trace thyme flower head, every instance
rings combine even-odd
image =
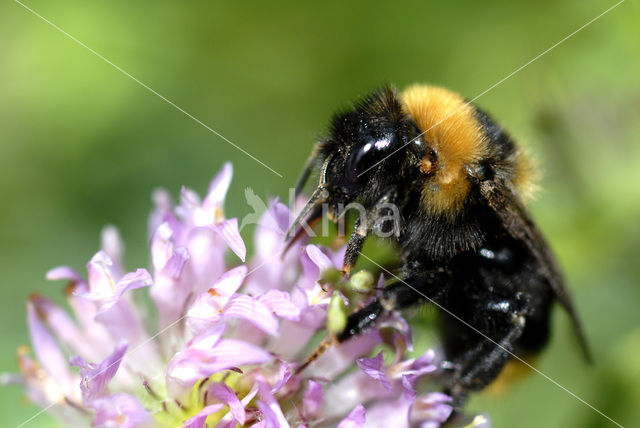
[[[123,245],[115,227],[104,228],[101,249],[88,261],[86,278],[69,267],[58,267],[46,273],[49,280],[65,280],[70,313],[42,295],[32,295],[27,302],[27,321],[33,350],[23,347],[18,350],[19,374],[2,376],[5,383],[19,383],[31,401],[55,414],[68,426],[123,427],[326,427],[437,427],[451,415],[450,397],[436,392],[419,393],[418,382],[436,369],[433,350],[411,359],[411,330],[400,315],[391,316],[369,332],[340,345],[334,345],[302,372],[294,371],[330,329],[339,329],[346,315],[371,297],[360,290],[371,283],[371,274],[356,275],[357,287],[351,287],[337,274],[345,250],[295,244],[283,257],[284,235],[291,218],[290,209],[274,199],[257,224],[253,258],[246,263],[246,246],[240,235],[237,218],[225,219],[223,205],[232,175],[232,166],[227,163],[212,181],[205,199],[185,187],[176,206],[164,190],[154,192],[155,207],[149,219],[151,268],[128,271],[122,263]]]

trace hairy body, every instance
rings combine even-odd
[[[572,319],[585,353],[586,344],[561,274],[547,244],[525,210],[523,202],[533,191],[532,171],[527,157],[510,136],[482,111],[456,94],[443,88],[415,85],[399,95],[390,88],[375,92],[333,119],[328,137],[317,145],[301,181],[305,181],[311,169],[320,168],[320,183],[299,219],[291,226],[293,232],[301,220],[315,220],[320,214],[319,205],[327,203],[332,217],[337,218],[348,203],[357,201],[365,207],[370,221],[357,223],[347,245],[343,270],[349,272],[355,265],[366,237],[377,228],[392,227],[375,221],[387,214],[385,206],[395,203],[401,215],[394,241],[401,253],[403,265],[399,280],[386,286],[378,299],[349,317],[345,330],[337,336],[337,341],[344,341],[367,330],[388,312],[423,303],[434,303],[439,309],[440,328],[449,374],[444,390],[452,395],[457,406],[462,406],[470,392],[483,389],[497,377],[507,362],[515,357],[522,358],[538,353],[548,341],[551,306],[558,300]]]

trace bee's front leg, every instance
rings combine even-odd
[[[384,226],[380,224],[380,220],[389,216],[389,205],[394,204],[397,197],[397,191],[393,188],[389,188],[376,203],[372,209],[366,212],[366,214],[357,218],[354,225],[354,230],[348,241],[342,269],[345,274],[349,275],[351,271],[355,266],[367,236],[374,230]],[[395,223],[393,227],[398,227]]]

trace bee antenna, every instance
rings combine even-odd
[[[285,237],[285,241],[289,241],[302,221],[308,214],[311,210],[315,208],[314,215],[315,216],[319,215],[317,210],[318,206],[327,201],[327,192],[326,188],[327,180],[326,175],[329,163],[333,156],[331,153],[323,163],[320,175],[320,182],[318,186],[311,196],[307,203],[303,208],[298,216],[290,226]]]
[[[305,228],[301,228],[294,234],[289,238],[287,243],[281,254],[281,258],[283,261],[287,253],[293,245],[306,235],[306,231]],[[322,212],[322,207],[317,205],[315,209],[309,217],[307,221],[308,223],[308,227],[311,228],[320,220]]]
[[[315,163],[318,158],[319,150],[320,143],[317,143],[314,147],[311,154],[295,187],[294,196],[297,198],[302,190],[308,179]]]
[[[305,219],[311,210],[315,209],[314,214],[318,211],[319,206],[326,201],[326,190],[323,186],[319,186],[313,193],[308,201],[299,214],[290,226],[285,237],[285,241],[289,241],[293,237],[295,232],[304,219]]]
[[[307,163],[295,187],[294,194],[294,198],[297,198],[300,194],[309,177],[314,164],[317,157],[313,156],[307,161]]]

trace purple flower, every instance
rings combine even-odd
[[[325,280],[341,267],[344,251],[297,243],[284,255],[284,235],[293,213],[277,200],[272,201],[256,226],[254,257],[246,263],[246,248],[235,219],[225,219],[223,205],[233,171],[227,163],[212,181],[205,199],[183,187],[177,207],[165,191],[154,192],[155,207],[149,219],[151,270],[137,269],[129,273],[122,262],[123,246],[115,227],[104,228],[101,249],[88,261],[86,278],[67,266],[48,271],[47,280],[65,280],[69,312],[41,295],[32,295],[27,302],[27,320],[35,359],[25,346],[18,350],[19,375],[4,375],[4,381],[21,384],[30,400],[50,410],[69,426],[124,427],[152,426],[219,427],[314,427],[439,426],[452,413],[447,395],[421,390],[418,383],[436,369],[432,350],[416,358],[406,358],[406,350],[412,351],[410,327],[399,314],[391,315],[374,330],[328,350],[301,373],[294,370],[326,331],[327,305],[335,292],[352,312],[368,298],[352,291],[344,280]],[[231,267],[225,262],[231,253]]]
[[[359,404],[351,411],[347,417],[340,422],[337,426],[337,428],[358,428],[363,427],[366,421],[366,411],[363,405]]]
[[[121,361],[126,351],[127,347],[126,342],[121,342],[116,348],[113,353],[106,358],[99,364],[94,364],[86,363],[80,356],[70,357],[70,365],[75,366],[80,368],[79,373],[81,378],[80,385],[80,389],[82,393],[83,403],[90,405],[98,398],[105,395],[108,384],[117,372]]]

